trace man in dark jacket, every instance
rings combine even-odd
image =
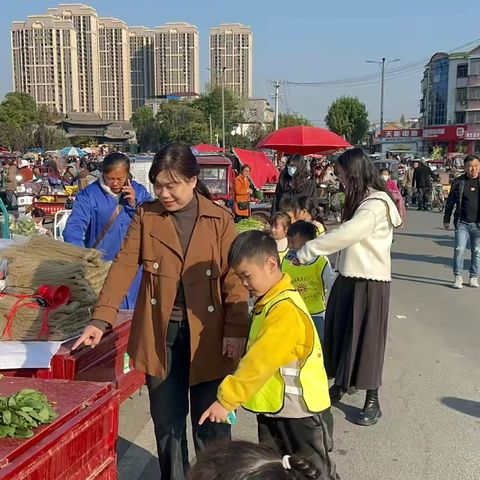
[[[480,262],[480,181],[479,175],[480,167],[479,156],[469,155],[464,159],[465,173],[454,180],[446,203],[444,219],[444,229],[449,230],[452,213],[454,209],[455,242],[454,259],[454,274],[455,278],[453,288],[460,289],[463,285],[464,256],[468,240],[470,240],[471,249],[470,286],[479,288],[478,277]]]
[[[424,162],[420,162],[414,172],[412,186],[413,189],[417,188],[418,206],[418,210],[428,210],[428,202],[429,196],[432,186],[431,179],[436,180],[436,178],[432,170]]]

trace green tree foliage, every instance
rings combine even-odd
[[[368,113],[365,104],[361,102],[357,97],[343,96],[336,99],[329,108],[328,112],[325,118],[325,122],[330,130],[342,136],[353,145],[357,145],[365,139],[369,129]]]
[[[282,114],[281,112],[279,115],[279,128],[289,127],[296,126],[312,126],[312,123],[306,118],[293,112]]]
[[[6,94],[5,99],[0,104],[0,123],[5,124],[5,123],[17,126],[18,127],[22,127],[27,124],[31,125],[37,122],[39,115],[39,111],[37,108],[36,102],[33,97],[25,93],[19,92],[11,92]]]

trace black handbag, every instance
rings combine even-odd
[[[247,210],[250,206],[250,202],[246,201],[242,201],[244,202],[238,202],[237,205],[240,210]]]

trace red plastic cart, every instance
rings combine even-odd
[[[120,310],[113,328],[105,333],[100,343],[93,350],[89,347],[84,347],[72,352],[71,347],[76,340],[65,343],[51,360],[50,368],[42,369],[30,369],[0,370],[1,374],[12,377],[23,377],[47,379],[55,379],[76,380],[98,382],[112,382],[120,392],[120,398],[122,402],[140,388],[145,382],[144,373],[133,368],[133,363],[126,352],[131,325],[132,311]]]
[[[0,381],[0,395],[10,395],[24,388],[32,388],[42,391],[51,402],[58,402],[53,406],[59,415],[51,424],[43,425],[35,429],[33,437],[26,439],[17,439],[5,438],[0,440],[0,480],[83,480],[87,479],[102,480],[114,480],[116,476],[116,442],[118,434],[119,404],[119,392],[113,389],[111,384],[87,382],[76,382],[61,380],[46,380],[3,377]]]

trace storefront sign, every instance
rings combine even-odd
[[[422,136],[422,129],[408,129],[404,130],[382,130],[382,142],[387,143],[400,143],[420,141]]]
[[[466,131],[465,140],[479,140],[480,138],[480,132],[467,132]]]
[[[423,129],[423,139],[428,140],[433,140],[454,141],[463,140],[465,136],[466,125],[449,125],[447,126],[438,126],[426,128]]]

